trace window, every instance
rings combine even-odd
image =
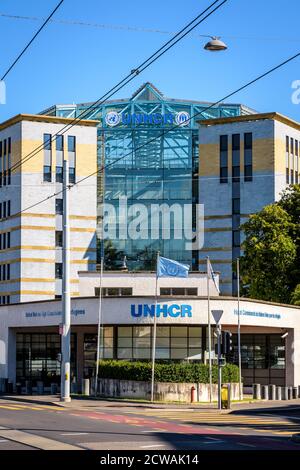
[[[228,183],[228,136],[226,135],[221,135],[220,138],[220,183]]]
[[[55,234],[55,246],[58,247],[62,247],[63,245],[63,232],[61,231],[56,231]]]
[[[43,181],[46,182],[51,182],[51,166],[48,166],[44,165],[43,170]]]
[[[61,166],[56,166],[56,182],[59,183],[63,183],[63,167]]]
[[[10,185],[11,183],[11,138],[9,137],[7,141],[7,151],[8,149],[7,158],[7,184]]]
[[[46,150],[50,150],[51,152],[52,146],[52,140],[51,142],[52,137],[51,134],[44,134],[44,149]]]
[[[69,183],[71,184],[75,184],[75,168],[71,168],[70,166],[69,171]]]
[[[56,138],[56,151],[63,151],[64,149],[64,139],[63,141],[64,136],[62,135],[57,135]]]
[[[248,182],[252,181],[253,177],[252,173],[253,171],[252,167],[253,165],[253,157],[252,153],[253,153],[252,133],[245,133],[244,136],[244,182]]]
[[[289,136],[286,136],[286,152],[289,153]]]
[[[55,278],[58,279],[62,279],[63,269],[62,263],[55,263]]]
[[[162,287],[164,288],[160,288],[160,295],[175,296],[194,296],[198,295],[198,290],[195,286],[195,288],[178,288]]]
[[[51,178],[52,156],[52,144],[51,140],[52,138],[51,134],[44,134],[44,158],[43,177],[43,181],[46,182],[51,182]]]
[[[6,209],[7,205],[6,206],[6,201],[4,201],[3,204],[3,218],[6,218],[7,217],[7,213]]]
[[[7,217],[10,217],[11,215],[11,202],[9,199],[7,202]]]
[[[10,232],[7,232],[7,248],[10,248],[11,244],[10,246],[11,240],[11,236]]]
[[[233,134],[232,137],[232,182],[237,184],[240,180],[240,134]]]
[[[75,152],[76,143],[76,139],[75,136],[68,136],[68,152]]]
[[[102,288],[102,295],[105,296],[132,296],[132,288],[113,287],[109,288],[106,287]],[[101,288],[97,287],[95,289],[95,296],[98,297],[99,297],[100,293],[100,289]]]
[[[7,264],[7,270],[5,271],[7,271],[6,275],[6,279],[9,280],[10,280],[10,264]]]
[[[56,199],[55,202],[55,210],[57,215],[62,215],[63,213],[63,199]]]
[[[69,183],[71,184],[75,184],[76,175],[75,167],[76,169],[76,140],[75,136],[68,136],[68,152],[69,172]]]

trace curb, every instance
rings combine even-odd
[[[29,403],[38,405],[39,404],[43,405],[56,406],[64,407],[64,404],[60,402],[45,400],[35,400],[34,398],[30,399],[26,398],[25,399],[26,395],[24,395],[24,398],[20,396],[14,396],[0,395],[0,400],[17,401],[15,402]]]

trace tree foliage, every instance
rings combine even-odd
[[[250,216],[250,219],[240,228],[244,231],[245,237],[242,247],[244,251],[244,255],[241,259],[241,271],[242,283],[247,286],[247,294],[251,297],[271,301],[289,303],[291,299],[291,293],[295,287],[295,279],[291,277],[291,271],[296,275],[297,266],[298,262],[297,257],[297,248],[293,216],[285,209],[295,206],[290,202],[292,193],[288,194],[284,194],[281,203],[275,203],[267,206],[258,213]]]

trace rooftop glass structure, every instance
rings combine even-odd
[[[228,104],[224,103],[211,107],[211,103],[166,98],[152,83],[147,83],[142,86],[128,99],[119,99],[96,106],[86,103],[74,105],[56,105],[40,113],[73,118],[85,112],[84,119],[99,120],[98,135],[98,165],[105,168],[104,172],[100,172],[98,183],[99,225],[101,233],[101,210],[104,201],[109,207],[114,208],[117,218],[116,230],[110,230],[109,238],[105,243],[106,269],[119,267],[126,255],[128,269],[145,270],[154,268],[157,250],[162,255],[190,265],[193,270],[198,270],[198,253],[186,248],[185,240],[174,222],[176,217],[171,210],[167,229],[159,210],[156,215],[159,227],[154,236],[150,230],[156,208],[163,204],[183,206],[190,206],[193,230],[196,230],[195,218],[195,208],[198,201],[198,179],[199,153],[197,120],[252,114],[252,110],[240,104]],[[131,222],[138,217],[140,224],[135,223],[135,230],[141,235],[127,236],[127,231]],[[104,224],[103,230],[112,228]],[[124,225],[126,233],[124,238]]]

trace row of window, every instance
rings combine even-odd
[[[0,219],[4,219],[8,217],[10,217],[11,213],[11,202],[9,199],[8,201],[4,201],[0,203]]]
[[[252,153],[253,145],[253,138],[252,133],[244,133],[244,181],[248,182],[252,181],[253,177],[253,157]],[[228,183],[228,159],[229,135],[220,135],[220,183]],[[240,134],[234,134],[230,137],[232,138],[232,182],[240,182]]]
[[[300,166],[299,159],[299,141],[286,135],[286,184],[299,184],[299,169],[300,171],[299,164]]]
[[[1,265],[0,266],[0,281],[10,280],[10,264],[3,264]]]
[[[10,304],[10,297],[9,295],[7,296],[0,296],[0,305],[3,305]]]
[[[0,187],[3,186],[10,185],[11,183],[11,138],[6,139],[2,140],[4,141],[0,141]]]
[[[65,146],[65,137],[68,141],[67,143],[68,153],[69,175],[69,184],[75,184],[76,152],[76,140],[75,136],[69,136],[57,135],[55,139],[56,141],[56,157],[55,180],[58,184],[63,182],[63,165]],[[44,165],[43,178],[44,182],[52,182],[52,134],[44,134]]]
[[[4,250],[11,247],[11,233],[9,232],[3,232],[5,233],[0,233],[0,250]]]
[[[175,296],[195,296],[198,292],[197,288],[172,288],[164,287],[160,289],[160,295]],[[129,296],[133,295],[132,292],[132,288],[124,287],[103,287],[102,290],[102,296]],[[95,296],[99,298],[100,292],[100,288],[96,286],[95,291]]]

